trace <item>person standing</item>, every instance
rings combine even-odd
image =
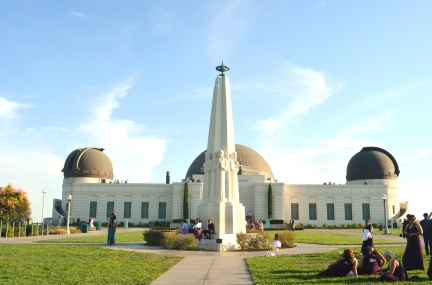
[[[89,226],[90,228],[94,228],[93,219],[91,216],[89,219]]]
[[[415,222],[416,220],[415,215],[411,215],[409,220],[409,224],[407,225],[404,233],[407,239],[407,243],[403,257],[402,263],[406,271],[419,269],[420,270],[424,270],[424,266],[422,248],[421,242],[419,236],[423,234],[423,230],[419,224]]]
[[[423,234],[424,244],[426,255],[428,255],[430,254],[429,250],[429,246],[432,246],[429,243],[430,238],[428,228],[428,221],[429,221],[431,216],[426,213],[423,214],[424,219],[420,221],[420,226],[421,226],[423,230]]]
[[[427,223],[427,229],[423,231],[426,232],[427,230],[427,235],[429,239],[428,241],[429,245],[431,248],[430,255],[432,255],[432,219],[429,219]],[[432,211],[429,216],[430,218],[432,215]]]
[[[116,225],[116,217],[114,213],[111,213],[109,219],[107,219],[108,233],[108,245],[112,245],[111,246],[115,245],[115,241]]]
[[[373,245],[373,237],[372,235],[373,227],[371,224],[369,219],[368,218],[365,222],[365,225],[363,229],[363,242],[361,251],[363,252],[363,249],[367,247],[372,247]]]

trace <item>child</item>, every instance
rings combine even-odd
[[[277,251],[278,251],[281,246],[281,243],[278,235],[276,232],[275,236],[275,240],[273,244],[273,248],[274,246]]]

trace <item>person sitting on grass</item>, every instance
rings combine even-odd
[[[380,274],[381,275],[379,280],[382,281],[386,282],[403,281],[407,281],[408,279],[408,275],[406,271],[400,262],[396,259],[395,258],[395,254],[391,251],[388,250],[383,254],[385,259],[389,262],[389,266],[385,269],[380,270],[374,274],[378,275]]]
[[[385,265],[386,261],[383,255],[380,252],[379,253],[373,245],[371,248],[372,252],[372,254],[376,256],[379,262],[378,262],[381,269]]]
[[[278,251],[281,246],[281,243],[278,233],[276,233],[275,236],[273,244],[273,247]]]
[[[248,230],[254,230],[255,228],[254,224],[252,220],[249,220],[249,223]]]
[[[325,270],[317,275],[320,276],[326,276],[339,277],[343,277],[351,275],[351,271],[356,278],[358,278],[357,267],[357,260],[354,256],[354,252],[350,249],[346,249],[345,251],[344,249],[343,255],[340,257]]]
[[[362,254],[363,254],[359,260],[359,264],[357,270],[359,275],[369,275],[374,273],[380,270],[381,269],[380,265],[380,261],[377,257],[377,256],[372,253],[372,247],[368,246],[369,247],[364,247],[362,250]]]

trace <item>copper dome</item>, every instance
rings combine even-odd
[[[237,159],[241,167],[241,174],[239,170],[239,174],[246,175],[264,175],[266,179],[270,178],[274,179],[273,173],[270,167],[266,161],[259,153],[248,147],[240,144],[235,144],[235,148],[237,153]],[[202,168],[205,161],[205,150],[192,162],[185,176],[191,178],[193,174],[202,174]]]

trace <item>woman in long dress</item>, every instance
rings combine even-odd
[[[368,218],[365,222],[365,225],[363,229],[363,239],[362,250],[367,247],[373,246],[373,237],[372,235],[373,227],[370,223],[370,221]]]
[[[371,252],[373,251],[372,247],[364,247],[362,251],[363,256],[359,259],[358,274],[361,275],[368,275],[373,274],[381,269],[380,263],[380,259],[376,255]]]
[[[356,278],[358,278],[357,267],[357,260],[354,256],[354,252],[350,249],[346,249],[341,257],[339,257],[337,261],[331,264],[327,269],[317,275],[322,276],[327,276],[340,277],[349,276],[352,271]]]
[[[387,269],[383,269],[375,273],[376,274],[378,275],[381,274],[380,281],[390,282],[399,281],[407,281],[408,279],[408,275],[405,269],[400,262],[396,259],[395,260],[395,256],[393,252],[388,250],[388,251],[384,252],[384,257],[389,263],[389,265]]]
[[[422,248],[420,237],[423,233],[421,226],[416,222],[416,217],[412,214],[409,219],[409,222],[405,229],[404,234],[406,235],[407,243],[403,257],[402,262],[404,267],[407,271],[412,270],[424,270],[424,266]]]

